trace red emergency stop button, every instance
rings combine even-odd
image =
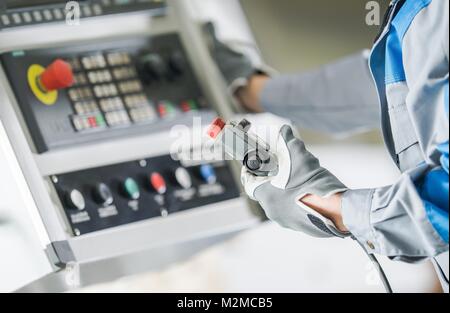
[[[161,174],[154,172],[156,173],[152,173],[150,177],[150,181],[153,188],[160,194],[165,194],[167,190],[167,186],[165,180]]]
[[[70,64],[60,59],[56,59],[51,65],[49,65],[39,78],[39,82],[44,91],[48,92],[69,87],[73,85],[74,81],[74,77],[72,69]]]
[[[207,132],[208,136],[212,138],[212,139],[216,139],[225,127],[226,125],[225,121],[224,121],[220,118],[216,118],[209,127]]]

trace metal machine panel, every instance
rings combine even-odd
[[[23,178],[22,188],[28,195],[30,210],[21,212],[23,220],[40,225],[36,232],[42,233],[45,238],[35,237],[40,244],[36,249],[42,252],[45,269],[34,275],[4,283],[3,290],[14,289],[35,280],[26,290],[41,291],[61,291],[144,271],[158,269],[261,222],[261,213],[252,209],[241,195],[233,166],[227,162],[205,161],[194,163],[176,161],[169,156],[173,139],[168,136],[173,125],[183,125],[190,133],[194,117],[202,117],[201,124],[208,123],[218,113],[228,119],[234,112],[225,85],[209,55],[196,18],[187,0],[167,1],[168,9],[165,1],[111,1],[116,11],[104,9],[102,17],[81,19],[80,25],[75,27],[49,20],[27,23],[16,23],[17,15],[24,21],[29,16],[62,7],[54,1],[21,7],[6,6],[5,0],[0,2],[0,49],[2,64],[0,71],[0,119]],[[44,69],[57,58],[71,62],[77,85],[58,91],[57,101],[50,105],[41,104],[30,89],[29,70],[34,63]],[[134,110],[137,102],[145,104],[147,121],[137,120]],[[130,122],[122,125],[114,124],[119,118],[108,119],[109,113],[122,110],[121,117]],[[105,59],[106,69],[91,68],[101,59],[98,55]],[[0,265],[15,263],[16,255],[11,253]],[[93,96],[89,99],[77,99],[85,95],[78,88],[87,88]],[[81,1],[82,8],[95,5],[101,1]],[[117,78],[118,73],[136,75],[132,78]],[[15,204],[5,208],[6,215],[15,211]],[[81,192],[73,198],[67,197],[73,189]],[[6,224],[0,220],[0,231],[7,229]],[[137,254],[144,259],[135,267]],[[160,59],[168,71],[160,71]],[[100,114],[101,118],[94,120],[90,113]],[[126,67],[111,61],[126,61]],[[109,190],[97,188],[103,182]],[[180,167],[185,174],[175,174]],[[5,26],[6,15],[10,24]]]
[[[240,193],[233,178],[229,175],[230,169],[226,163],[217,163],[207,167],[215,172],[213,182],[208,182],[203,175],[204,168],[200,166],[183,167],[180,162],[174,161],[169,155],[155,158],[113,165],[100,168],[53,176],[53,181],[75,235],[79,236],[88,233],[149,219],[166,216],[180,212],[229,200],[239,198]],[[73,206],[70,200],[70,192],[80,192],[83,196],[82,200],[85,207],[81,210]],[[155,188],[160,188],[152,184],[152,176],[164,179],[163,192],[159,193]]]

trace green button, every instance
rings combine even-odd
[[[97,125],[100,127],[102,127],[106,125],[105,119],[104,119],[103,115],[97,115],[96,118]]]
[[[192,110],[198,110],[198,106],[195,100],[192,100],[188,102],[191,109]]]
[[[134,179],[130,178],[127,178],[125,181],[124,186],[128,197],[133,200],[138,200],[140,197],[140,191],[139,187],[137,183]]]
[[[167,102],[166,105],[167,112],[170,114],[172,114],[176,112],[175,105],[173,103],[169,102]]]

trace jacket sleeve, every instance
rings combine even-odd
[[[421,172],[427,171],[425,167],[403,174],[400,180],[394,185],[376,189],[358,190],[349,191],[344,194],[342,207],[344,223],[356,239],[364,246],[369,253],[383,255],[395,260],[413,263],[421,261],[428,258],[437,256],[448,251],[448,244],[435,228],[429,218],[425,205],[418,191],[414,180],[421,176]],[[436,212],[442,212],[445,221],[445,207]],[[446,205],[448,210],[448,202]]]
[[[380,121],[379,102],[378,97],[368,64],[368,51],[363,51],[311,72],[293,75],[282,75],[269,81],[262,93],[261,102],[264,109],[269,112],[291,120],[300,127],[335,135],[340,135],[380,128]]]
[[[424,163],[414,169],[404,173],[394,185],[375,189],[349,191],[344,194],[342,208],[344,223],[356,239],[365,246],[368,252],[387,256],[394,260],[413,263],[448,252],[449,248],[449,148],[448,141],[435,147],[441,153],[440,164],[434,166]]]
[[[442,143],[436,143],[433,150],[439,154],[436,164],[428,163],[423,163],[416,168],[404,173],[395,185],[369,190],[357,190],[349,191],[344,194],[342,207],[344,222],[356,239],[365,246],[369,253],[375,253],[387,256],[395,260],[414,263],[431,257],[435,257],[449,250],[449,153],[448,130],[448,79],[437,92],[439,96],[435,99],[440,99],[436,105],[441,106],[444,110],[435,110],[441,114],[447,114],[446,125],[440,124],[440,134],[448,139]]]
[[[449,101],[448,97],[449,83],[448,60],[448,1],[433,1],[429,7],[416,16],[404,38],[403,45],[403,62],[410,92],[406,100],[409,109],[408,114],[414,122],[414,127],[424,158],[424,162],[404,173],[396,183],[391,186],[368,190],[349,191],[344,194],[343,207],[344,222],[357,240],[365,246],[368,252],[384,255],[396,260],[408,262],[416,262],[448,252],[449,248],[449,117],[448,113]]]

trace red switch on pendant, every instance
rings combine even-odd
[[[208,136],[213,139],[216,139],[225,127],[226,125],[225,121],[224,121],[220,118],[216,118],[209,127],[207,131]]]
[[[40,86],[47,92],[66,88],[72,86],[74,82],[74,77],[72,69],[70,64],[60,59],[57,59],[50,65],[47,68],[41,75],[39,78]]]
[[[152,173],[150,177],[150,181],[153,188],[160,194],[165,194],[167,190],[167,186],[165,181],[161,174],[157,173]]]

